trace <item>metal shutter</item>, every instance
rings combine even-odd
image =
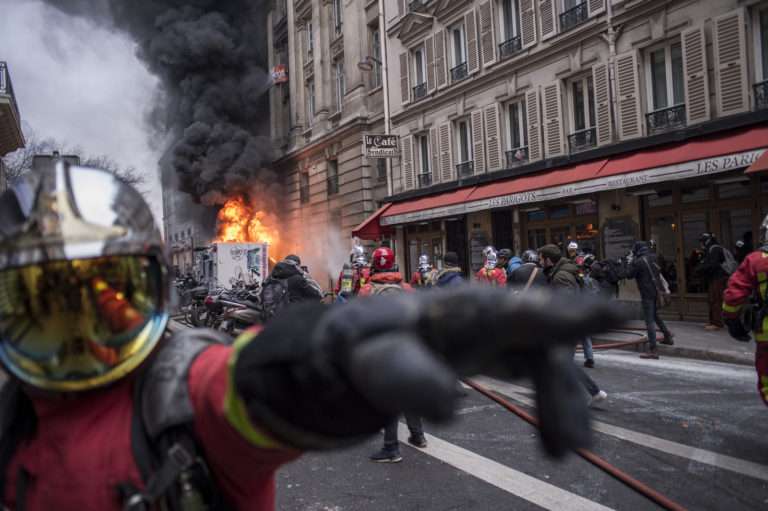
[[[642,136],[641,110],[638,86],[637,53],[633,51],[616,56],[616,75],[617,117],[617,129],[620,140],[635,138]]]
[[[535,0],[520,0],[521,18],[521,38],[522,48],[525,49],[534,46],[537,41],[535,4]]]
[[[718,114],[722,116],[734,114],[749,110],[747,83],[747,55],[745,45],[745,26],[743,9],[740,9],[718,17],[713,20],[715,71],[715,79]]]
[[[710,103],[706,56],[706,40],[703,26],[683,30],[682,35],[682,48],[684,83],[687,123],[690,125],[710,120]]]
[[[415,175],[413,151],[413,136],[410,135],[402,137],[400,145],[401,149],[401,160],[403,181],[405,190],[410,190],[415,188]]]

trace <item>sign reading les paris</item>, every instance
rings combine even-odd
[[[386,158],[399,157],[400,153],[397,135],[377,135],[364,135],[363,138],[364,153],[367,158]]]

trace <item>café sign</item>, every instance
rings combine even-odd
[[[363,143],[364,155],[369,158],[392,158],[400,156],[399,144],[397,135],[382,135],[372,134],[363,136]]]

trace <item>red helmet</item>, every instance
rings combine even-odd
[[[375,271],[380,272],[392,271],[395,266],[395,255],[393,249],[386,247],[380,247],[373,252],[372,259],[372,266]]]

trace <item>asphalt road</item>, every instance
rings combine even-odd
[[[380,447],[381,437],[347,450],[330,453],[308,454],[278,473],[278,509],[310,511],[387,510],[462,510],[593,509],[644,510],[658,507],[574,454],[559,463],[543,456],[535,430],[514,415],[470,389],[460,405],[459,420],[444,426],[427,425],[429,445],[424,451],[402,444],[403,463],[378,465],[367,460],[368,455]],[[750,367],[670,358],[647,362],[628,352],[610,352],[597,354],[597,367],[589,373],[609,395],[607,402],[593,413],[594,452],[690,510],[768,510],[768,411],[756,394],[754,372]],[[528,409],[533,395],[527,382],[502,382],[481,378],[475,380]]]

